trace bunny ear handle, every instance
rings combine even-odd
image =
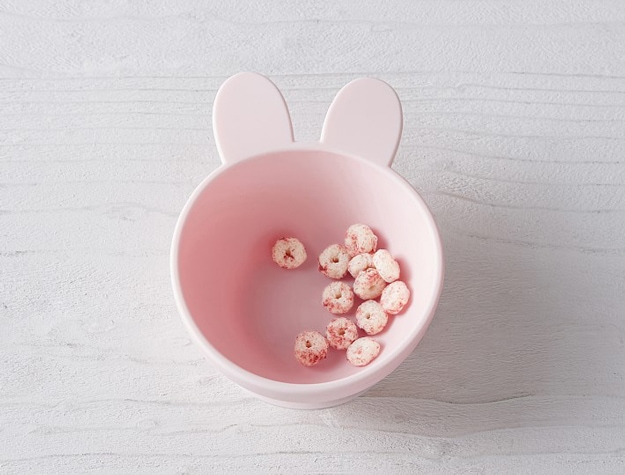
[[[394,89],[386,83],[380,80],[371,78],[361,78],[350,82],[339,91],[329,109],[324,122],[321,138],[322,143],[334,149],[359,156],[383,166],[390,166],[395,156],[401,136],[403,125],[403,115],[400,101]]]
[[[293,142],[292,124],[287,106],[282,95],[276,86],[267,78],[259,74],[244,72],[235,75],[226,80],[217,92],[213,110],[213,126],[216,143],[223,164],[230,164],[255,155],[281,148]]]

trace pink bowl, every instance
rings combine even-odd
[[[180,215],[173,239],[171,264],[174,293],[183,321],[192,336],[225,375],[264,400],[286,407],[317,408],[340,404],[362,393],[394,370],[414,349],[431,322],[442,287],[444,266],[438,230],[428,208],[413,188],[390,168],[401,132],[401,109],[395,92],[386,84],[373,78],[353,81],[338,94],[325,121],[321,144],[293,144],[290,120],[281,95],[271,82],[257,74],[243,73],[230,78],[219,91],[214,108],[215,133],[224,165],[207,177],[193,193]],[[379,247],[388,248],[401,264],[402,278],[412,291],[412,300],[402,313],[392,318],[386,329],[375,338],[383,345],[379,357],[366,367],[356,368],[347,363],[344,352],[330,350],[327,359],[311,369],[301,366],[292,355],[295,336],[303,330],[323,331],[332,317],[321,305],[321,291],[330,281],[318,272],[316,258],[327,245],[343,241],[347,226],[358,222],[369,224],[380,238]],[[272,262],[270,248],[282,236],[296,236],[307,246],[308,260],[299,268],[287,272]]]

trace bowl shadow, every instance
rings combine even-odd
[[[348,423],[360,414],[367,425],[381,427],[407,423],[410,431],[430,436],[447,436],[470,432],[476,427],[494,429],[521,425],[540,416],[531,403],[523,405],[523,400],[552,391],[557,385],[562,386],[560,371],[564,367],[572,369],[566,353],[554,342],[558,340],[557,329],[568,322],[559,310],[561,296],[545,293],[555,276],[567,272],[556,267],[546,276],[545,265],[550,251],[467,236],[446,228],[443,223],[441,233],[444,242],[446,273],[444,287],[436,314],[426,334],[414,352],[392,373],[355,401],[332,414],[340,422]],[[418,290],[414,289],[413,298],[418,298]]]

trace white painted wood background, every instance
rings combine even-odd
[[[0,0],[0,473],[378,473],[625,473],[625,5],[622,1],[474,0],[376,1],[309,3],[166,1]],[[421,192],[437,218],[444,238],[448,273],[439,311],[422,344],[396,372],[353,403],[327,410],[304,412],[276,408],[254,399],[212,369],[186,335],[175,309],[169,284],[168,251],[176,216],[196,184],[218,165],[210,118],[215,91],[225,78],[243,69],[267,74],[282,88],[291,108],[297,139],[316,139],[329,103],[340,86],[361,75],[378,76],[395,86],[404,104],[405,131],[395,168]]]

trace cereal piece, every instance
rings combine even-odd
[[[326,332],[326,336],[330,346],[339,350],[346,350],[358,337],[358,330],[356,324],[347,318],[345,317],[336,317],[327,325]]]
[[[388,320],[388,316],[380,304],[374,300],[369,300],[362,303],[358,308],[356,312],[356,320],[357,326],[365,331],[369,335],[374,335],[381,332],[387,324]]]
[[[348,270],[352,277],[356,278],[361,272],[369,268],[374,267],[374,263],[372,254],[364,253],[355,256],[350,260],[348,266]]]
[[[272,258],[274,262],[284,269],[294,269],[303,264],[307,257],[306,251],[304,245],[297,239],[292,237],[277,239],[272,249]]]
[[[319,262],[319,271],[327,277],[334,279],[340,279],[344,277],[347,272],[347,269],[350,257],[345,247],[338,244],[333,244],[326,248],[320,255],[318,260]]]
[[[373,264],[380,275],[387,283],[391,283],[399,279],[400,275],[400,268],[398,263],[386,249],[380,249],[372,256]]]
[[[387,286],[382,293],[380,301],[382,308],[388,313],[394,315],[400,312],[404,308],[410,297],[410,291],[404,282],[400,281],[395,281]]]
[[[328,342],[322,334],[316,331],[305,331],[297,335],[295,342],[294,353],[297,360],[303,365],[308,367],[316,365],[317,363],[326,358],[328,349]]]
[[[324,290],[322,296],[322,303],[330,312],[330,313],[338,315],[347,313],[352,308],[354,301],[354,295],[352,290],[349,285],[343,282],[331,282]]]
[[[375,299],[379,297],[387,284],[382,278],[376,269],[370,268],[362,272],[356,277],[353,290],[356,295],[362,299],[365,300]]]
[[[353,257],[359,254],[376,252],[378,238],[368,226],[363,224],[354,224],[349,227],[346,233],[345,241],[345,245],[351,257]]]
[[[380,349],[380,344],[370,337],[363,337],[354,341],[347,350],[346,355],[348,361],[355,366],[365,366],[375,359],[379,355]]]

